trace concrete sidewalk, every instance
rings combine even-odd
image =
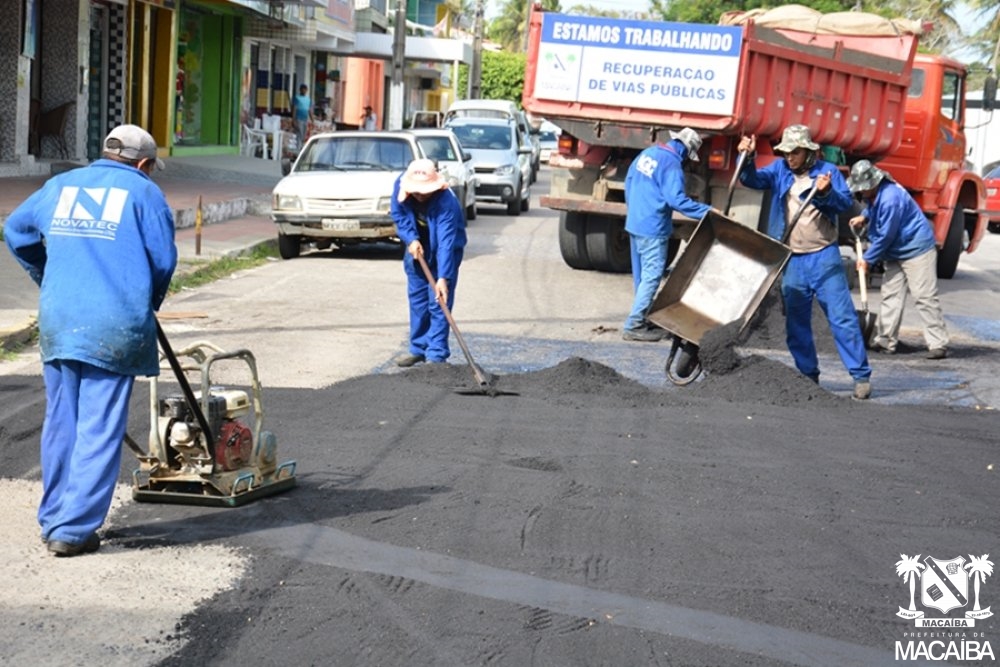
[[[180,269],[192,263],[242,254],[263,243],[275,243],[276,231],[269,217],[271,190],[281,177],[279,162],[227,155],[177,158],[165,158],[166,170],[154,174],[154,181],[161,187],[175,215],[176,237]],[[8,349],[29,339],[34,334],[37,309],[37,289],[5,248],[0,251],[0,280],[4,286],[0,296],[0,343]],[[10,213],[45,182],[45,177],[0,178],[0,226]],[[202,210],[200,253],[195,225],[199,203]]]

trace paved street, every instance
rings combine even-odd
[[[123,492],[98,555],[58,562],[44,554],[31,516],[37,499],[37,438],[43,409],[37,352],[0,364],[0,463],[12,530],[0,553],[15,573],[0,609],[0,645],[16,664],[40,664],[171,665],[304,664],[329,665],[894,665],[893,649],[915,626],[895,615],[909,604],[909,588],[894,571],[901,553],[941,558],[996,553],[995,483],[1000,304],[996,271],[1000,237],[992,236],[941,288],[955,355],[944,362],[927,362],[919,352],[874,360],[874,398],[868,405],[849,401],[850,381],[833,354],[823,353],[823,385],[818,389],[794,374],[782,345],[742,350],[763,360],[730,378],[708,378],[685,390],[664,382],[665,345],[623,342],[619,330],[630,301],[631,277],[569,270],[559,258],[554,215],[534,205],[548,178],[544,170],[530,212],[515,218],[485,207],[469,228],[470,243],[458,285],[455,316],[477,361],[520,395],[493,398],[455,394],[472,380],[456,345],[450,365],[399,371],[392,360],[405,351],[406,311],[402,270],[395,250],[306,253],[296,261],[277,261],[168,299],[164,326],[175,348],[199,340],[255,352],[264,386],[266,424],[278,437],[279,457],[297,460],[298,489],[233,510],[133,503],[126,488],[135,462],[127,452],[122,467]],[[147,384],[137,386],[129,432],[142,443],[149,426]],[[975,627],[996,644],[998,630],[990,617]],[[986,579],[981,606],[995,604],[996,582]],[[904,340],[921,344],[910,308]]]

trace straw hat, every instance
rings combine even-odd
[[[433,161],[428,159],[416,159],[411,162],[401,179],[398,200],[402,203],[410,194],[429,194],[448,187],[447,181],[437,170]]]

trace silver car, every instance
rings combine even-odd
[[[467,220],[473,220],[477,217],[476,198],[476,188],[477,178],[470,153],[464,149],[452,129],[441,129],[414,129],[410,131],[417,137],[417,142],[424,156],[436,162],[439,172],[444,175],[453,191],[464,207]]]
[[[454,118],[447,125],[457,136],[461,144],[471,155],[477,179],[476,200],[481,203],[505,204],[509,215],[516,215],[529,210],[530,184],[532,180],[532,149],[513,120],[481,118]]]

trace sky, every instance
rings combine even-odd
[[[576,5],[592,6],[598,9],[626,11],[631,11],[644,12],[648,10],[650,0],[559,0],[564,10]],[[500,0],[486,0],[486,6],[485,15],[488,19],[494,17],[499,13],[499,8],[504,3]]]

